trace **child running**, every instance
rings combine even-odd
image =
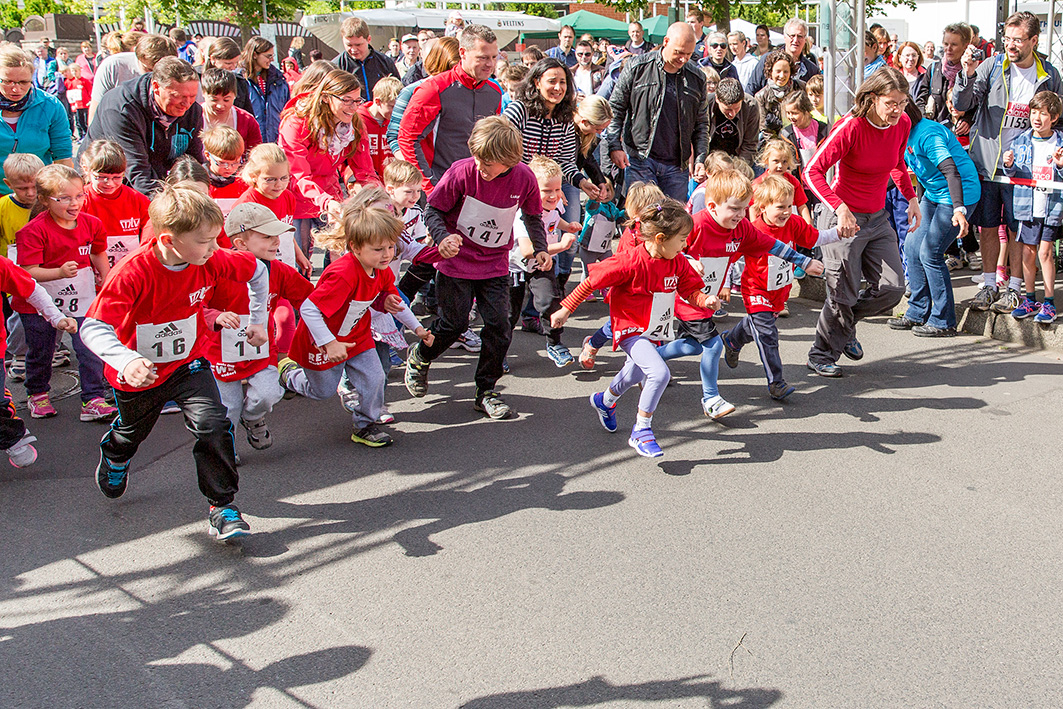
[[[284,391],[278,380],[277,328],[269,318],[268,343],[254,347],[247,341],[246,330],[250,320],[250,294],[246,284],[224,279],[215,288],[205,313],[209,341],[205,356],[211,363],[221,399],[234,430],[238,424],[244,428],[249,445],[258,450],[269,448],[273,440],[264,418],[283,397]],[[269,276],[268,314],[280,300],[300,306],[313,290],[311,283],[293,268],[279,260],[280,246],[284,237],[294,234],[294,226],[281,222],[269,208],[261,204],[245,203],[234,206],[225,223],[235,251],[249,252],[268,268]]]
[[[148,198],[123,183],[126,169],[126,159],[124,151],[116,142],[109,140],[96,140],[80,156],[81,171],[88,181],[85,191],[86,198],[83,212],[102,220],[107,243],[106,256],[111,269],[139,246],[141,233],[148,220]]]
[[[769,395],[780,402],[794,392],[794,387],[784,380],[779,352],[776,318],[786,305],[794,277],[793,265],[775,254],[746,255],[746,265],[742,280],[742,295],[747,315],[733,328],[721,336],[725,352],[725,362],[731,368],[737,367],[741,348],[750,342],[756,343],[767,376]],[[753,225],[758,230],[791,248],[800,247],[809,249],[839,240],[837,228],[820,232],[800,219],[792,219],[794,194],[801,190],[780,175],[769,174],[754,188],[754,198],[759,214]]]
[[[627,218],[626,212],[614,202],[615,194],[612,182],[607,177],[602,187],[605,191],[601,201],[589,200],[586,205],[586,217],[578,240],[584,280],[589,276],[589,265],[609,258],[612,254],[612,243],[618,224]],[[593,292],[589,299],[594,300]]]
[[[482,118],[475,124],[468,143],[472,157],[455,162],[442,177],[429,196],[426,220],[430,235],[437,244],[453,233],[463,239],[458,255],[439,263],[436,284],[440,312],[432,326],[436,341],[430,345],[423,342],[412,347],[406,363],[405,385],[414,398],[427,395],[429,366],[467,330],[473,297],[484,322],[477,370],[474,408],[493,419],[512,419],[518,414],[493,388],[503,373],[503,362],[512,337],[508,308],[508,259],[513,240],[513,224],[519,210],[522,214],[539,270],[551,268],[543,224],[541,200],[535,175],[523,162],[523,137],[514,125],[501,116]]]
[[[11,190],[11,194],[0,197],[0,254],[17,263],[16,235],[29,221],[32,207],[36,202],[36,175],[45,165],[39,156],[27,153],[12,153],[3,161],[4,183]],[[3,313],[7,328],[7,343],[11,350],[6,378],[20,382],[25,380],[25,358],[26,348],[25,337],[20,318],[11,307],[8,291],[3,294]],[[60,366],[54,360],[52,366]]]
[[[220,541],[250,533],[250,528],[233,503],[238,487],[233,431],[204,353],[207,345],[204,305],[211,291],[224,279],[250,284],[248,344],[254,348],[268,342],[265,328],[269,278],[266,266],[249,254],[218,249],[217,238],[224,220],[217,203],[191,185],[180,184],[163,188],[148,208],[155,235],[118,265],[90,309],[81,331],[87,345],[105,361],[107,378],[114,388],[119,415],[102,441],[96,480],[101,493],[110,498],[120,497],[127,488],[130,461],[155,424],[165,403],[175,401],[197,441],[193,449],[199,486],[209,504],[209,533]]]
[[[620,397],[633,385],[642,384],[637,416],[628,443],[642,457],[661,457],[663,453],[651,428],[653,415],[670,377],[670,372],[657,350],[657,342],[671,339],[677,294],[701,307],[712,307],[718,304],[716,296],[701,292],[702,280],[681,253],[694,223],[683,204],[671,198],[664,198],[661,202],[649,205],[637,214],[639,245],[591,267],[590,276],[562,301],[562,307],[550,318],[553,327],[562,327],[572,313],[593,289],[611,287],[609,300],[614,346],[623,349],[629,358],[605,392],[593,394],[590,401],[605,429],[611,433],[617,430],[616,406]]]
[[[344,373],[359,396],[352,413],[354,427],[351,440],[373,448],[389,445],[394,441],[389,434],[378,427],[386,381],[371,333],[369,307],[378,301],[430,347],[433,335],[423,328],[398,294],[390,264],[403,228],[402,222],[389,211],[373,206],[367,207],[346,203],[340,220],[317,234],[317,244],[328,251],[343,253],[326,268],[313,292],[303,303],[290,358],[280,361],[280,381],[285,388],[311,399],[324,400],[334,397]]]
[[[42,169],[36,176],[37,208],[41,212],[16,234],[18,263],[51,295],[56,306],[65,316],[73,318],[80,324],[96,296],[96,279],[105,280],[110,269],[105,253],[106,241],[102,223],[98,219],[81,211],[86,198],[84,182],[75,169],[54,163]],[[58,414],[49,397],[53,356],[56,346],[56,328],[26,301],[16,297],[11,305],[20,315],[28,347],[26,358],[26,387],[31,418],[50,418]],[[87,422],[109,420],[117,411],[104,400],[103,362],[84,344],[80,335],[73,334],[72,339],[77,356],[82,400],[80,419]]]

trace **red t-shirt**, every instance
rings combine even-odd
[[[358,107],[368,139],[369,152],[374,169],[378,176],[383,180],[383,170],[386,164],[394,157],[386,138],[388,122],[381,124],[372,115],[369,110],[370,102]]]
[[[269,366],[277,366],[276,329],[273,319],[273,311],[278,297],[286,299],[297,309],[315,288],[308,280],[292,268],[277,260],[267,264],[269,269],[268,328],[269,343],[268,348],[254,348],[248,344],[241,330],[217,329],[213,323],[220,311],[230,311],[242,316],[250,316],[250,296],[247,284],[229,280],[219,281],[207,306],[213,311],[207,318],[208,323],[206,357],[211,363],[215,376],[222,381],[237,381],[251,376]],[[234,341],[242,344],[230,345],[230,340]]]
[[[211,183],[209,195],[215,200],[226,217],[240,198],[248,188],[247,184],[238,178],[228,185],[218,187]]]
[[[74,229],[66,229],[59,226],[48,212],[42,212],[16,233],[17,258],[20,266],[40,266],[44,268],[57,268],[69,261],[76,261],[79,270],[91,268],[90,254],[98,254],[106,251],[106,240],[102,222],[95,217],[84,213],[79,214]],[[11,301],[12,308],[19,313],[37,313],[36,309],[23,299],[15,297]]]
[[[219,250],[202,266],[189,265],[179,271],[173,271],[163,265],[155,254],[153,240],[138,248],[113,270],[86,315],[111,325],[122,344],[154,362],[158,378],[156,385],[163,383],[181,366],[203,355],[207,344],[207,331],[203,310],[216,284],[225,279],[246,283],[254,276],[257,261],[250,253]],[[119,381],[118,372],[106,364],[105,377],[116,389],[131,392],[139,389]]]
[[[686,255],[701,262],[704,272],[702,285],[706,293],[717,295],[725,282],[728,269],[740,257],[767,253],[775,243],[774,239],[755,229],[747,219],[743,219],[734,230],[726,230],[717,223],[708,209],[693,216],[694,225],[685,250]],[[685,301],[679,301],[676,308],[676,318],[686,321],[694,321],[711,317],[714,311],[697,307]]]
[[[348,358],[375,347],[370,326],[369,306],[382,294],[398,294],[391,269],[375,270],[373,277],[368,275],[352,253],[347,253],[327,267],[309,298],[321,312],[326,324],[339,342],[358,344],[348,350]],[[301,319],[296,330],[289,356],[306,369],[325,370],[335,367],[318,348],[305,322]]]
[[[774,271],[775,279],[782,273],[787,273],[793,267],[778,260],[773,270],[768,266],[772,258],[769,254],[747,255],[741,282],[742,297],[747,312],[779,312],[784,308],[791,290],[791,279],[784,279],[786,284],[773,288],[768,278],[770,269]],[[753,226],[759,231],[791,247],[813,248],[818,240],[819,232],[799,217],[791,216],[783,227],[768,225],[759,216]]]
[[[68,100],[77,94],[71,94],[72,89],[74,91],[80,90],[82,98],[69,101],[72,109],[87,109],[90,102],[92,90],[92,80],[84,77],[68,78],[64,77],[64,81],[67,89]]]
[[[682,255],[672,259],[652,258],[645,247],[631,249],[589,266],[589,282],[593,291],[610,287],[609,308],[615,349],[621,341],[633,336],[642,335],[654,340],[653,332],[646,332],[655,311],[662,311],[662,303],[675,305],[677,292],[681,297],[691,297],[702,288],[702,280]],[[567,300],[562,304],[571,311],[579,304]],[[671,311],[667,319],[671,322]]]
[[[16,298],[23,301],[31,295],[35,289],[36,282],[25,269],[19,267],[12,261],[0,255],[0,291],[10,294]],[[6,328],[2,318],[0,318],[0,353],[6,352]]]
[[[236,204],[247,203],[257,203],[268,207],[281,222],[290,225],[294,225],[295,203],[295,198],[292,192],[285,190],[277,199],[269,199],[252,187],[250,187],[236,200]],[[294,231],[281,236],[281,244],[278,260],[293,268],[298,268],[295,250],[295,238]]]
[[[781,174],[790,182],[794,189],[794,195],[793,206],[800,207],[808,204],[808,199],[801,181],[788,171]],[[753,181],[754,189],[760,184],[769,173],[764,173]],[[751,206],[754,200],[751,197],[750,204]]]
[[[148,221],[148,206],[151,202],[144,195],[123,183],[112,195],[104,195],[96,192],[87,185],[85,190],[86,198],[82,213],[93,215],[101,220],[106,237],[108,262],[112,268],[139,245],[141,232]]]

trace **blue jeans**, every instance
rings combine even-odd
[[[909,260],[906,255],[905,246],[909,228],[907,213],[908,202],[900,191],[895,185],[891,185],[886,192],[885,210],[888,218],[897,234],[905,280],[907,282],[909,278],[908,268]]]
[[[702,403],[719,395],[718,388],[718,378],[719,362],[723,349],[723,343],[721,337],[717,336],[708,342],[703,344],[690,337],[684,337],[662,345],[658,348],[658,352],[665,361],[684,356],[700,355],[700,371],[702,382],[703,392]]]
[[[28,394],[35,395],[49,392],[52,372],[52,359],[56,346],[58,333],[45,318],[35,313],[29,314],[21,313],[20,317],[24,328],[27,346],[25,387]],[[79,334],[75,333],[71,337],[78,364],[81,388],[81,399],[84,404],[95,398],[103,397],[108,387],[104,379],[104,365],[101,359],[84,345]],[[75,318],[80,328],[85,318]]]
[[[920,205],[923,220],[918,229],[908,235],[905,245],[905,253],[909,267],[908,274],[911,292],[905,317],[914,322],[925,322],[937,328],[954,328],[957,324],[950,273],[944,258],[945,251],[957,238],[958,228],[951,223],[954,209],[951,205],[934,203],[924,197]],[[974,204],[966,206],[969,212],[974,208]]]
[[[629,155],[629,166],[626,170],[625,180],[627,189],[636,182],[643,182],[655,184],[661,189],[664,194],[685,203],[687,199],[687,184],[689,177],[688,171],[685,166],[681,167],[659,162],[651,158],[641,159],[632,151]]]

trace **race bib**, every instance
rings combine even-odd
[[[65,278],[40,283],[52,298],[56,307],[63,315],[78,318],[84,316],[96,295],[95,284],[95,279],[91,268],[79,268],[74,278]]]
[[[11,243],[7,248],[7,258],[13,262],[17,264],[17,248],[15,243]]]
[[[794,278],[793,264],[778,257],[770,254],[768,258],[767,283],[767,287],[769,291],[779,290],[789,285],[793,282]]]
[[[587,247],[587,250],[593,253],[605,253],[611,249],[612,241],[616,227],[614,222],[597,214],[594,219]]]
[[[67,89],[67,99],[68,103],[73,104],[82,102],[82,89],[77,88],[75,89]]]
[[[670,341],[674,339],[673,326],[676,292],[654,293],[650,315],[643,336],[648,339],[656,341]]]
[[[139,324],[136,327],[137,352],[152,362],[160,364],[182,360],[187,356],[189,349],[195,342],[197,335],[197,315],[192,315],[185,319],[166,322],[159,324],[155,323]]]
[[[508,247],[518,206],[516,204],[509,208],[500,208],[491,206],[472,197],[467,196],[458,217],[457,224],[458,232],[475,244],[489,248],[503,248]]]
[[[293,231],[280,236],[280,245],[278,259],[283,263],[297,270],[298,268],[296,260],[295,237]]]
[[[250,315],[240,315],[240,325],[238,329],[222,328],[221,333],[221,358],[224,363],[233,363],[263,359],[269,356],[268,340],[264,345],[254,346],[247,341],[246,330],[250,319]]]
[[[352,300],[349,304],[347,313],[339,329],[338,336],[342,337],[350,334],[356,324],[360,321],[374,301],[356,301]]]
[[[703,291],[710,295],[718,295],[723,282],[724,282],[730,262],[730,258],[726,256],[720,257],[703,257],[699,259],[704,271],[703,276],[704,286]]]
[[[134,250],[139,247],[139,240],[137,236],[133,235],[122,235],[118,236],[110,236],[106,237],[107,246],[106,255],[111,268],[112,268]]]

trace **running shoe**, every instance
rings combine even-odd
[[[361,429],[357,430],[352,433],[351,440],[369,447],[378,448],[387,446],[392,444],[393,440],[391,436],[379,428],[376,423],[371,423]]]
[[[235,505],[229,505],[218,507],[211,506],[208,518],[210,535],[216,537],[217,541],[224,541],[232,538],[245,536],[250,533],[250,527],[244,520]]]
[[[394,347],[389,348],[389,353],[390,363],[392,367],[402,367],[405,363],[398,351]]]
[[[525,332],[529,332],[537,334],[541,334],[541,330],[540,319],[537,317],[523,317],[521,325],[521,330]]]
[[[268,448],[272,445],[272,438],[264,416],[256,421],[251,421],[241,418],[240,423],[245,430],[248,442],[255,450],[260,450]]]
[[[915,326],[912,330],[913,334],[918,337],[954,337],[957,333],[956,328],[952,327],[948,328],[940,328],[927,324]]]
[[[482,344],[481,338],[470,328],[463,333],[450,347],[451,349],[462,348],[473,353],[477,353],[481,350]]]
[[[33,464],[37,460],[38,454],[32,443],[36,441],[36,437],[32,435],[27,431],[17,443],[6,450],[12,465],[17,468],[23,468]]]
[[[725,363],[728,367],[733,369],[738,367],[741,348],[735,348],[730,342],[728,337],[724,335],[720,337],[724,347],[724,359]]]
[[[801,279],[805,277],[806,271],[802,268],[798,266],[794,266],[794,277],[797,279]]]
[[[995,302],[990,306],[990,310],[997,313],[1008,314],[1019,308],[1022,298],[1018,291],[1008,288],[1004,294]]]
[[[1018,307],[1011,311],[1012,317],[1018,320],[1021,320],[1041,313],[1041,304],[1024,296]]]
[[[785,399],[795,391],[795,387],[782,380],[769,384],[769,394],[772,399],[779,401],[781,401]]]
[[[96,470],[96,479],[98,487],[105,496],[112,499],[120,497],[126,490],[128,476],[129,462],[120,465],[115,464],[104,456],[101,451],[100,461]]]
[[[892,329],[901,331],[906,330],[910,330],[914,327],[923,324],[922,322],[914,321],[909,319],[905,316],[894,318],[887,319],[887,325]]]
[[[640,456],[651,458],[662,457],[664,454],[657,442],[652,429],[648,428],[633,429],[630,437],[628,443]]]
[[[982,260],[980,254],[977,252],[968,252],[965,254],[965,258],[968,268],[972,271],[981,272],[982,268]]]
[[[407,357],[404,379],[404,384],[411,395],[418,398],[424,397],[428,389],[428,374],[430,363],[420,358],[420,345],[413,345]]]
[[[815,363],[810,360],[806,362],[806,367],[820,376],[830,378],[837,378],[842,376],[842,370],[836,363]]]
[[[280,385],[287,391],[292,391],[289,385],[289,381],[290,375],[300,366],[295,361],[288,357],[283,357],[278,364],[278,370]]]
[[[579,355],[579,363],[581,367],[588,370],[593,368],[595,364],[595,360],[598,349],[591,346],[591,337],[589,336],[584,339],[581,351]]]
[[[497,420],[503,420],[516,418],[518,414],[514,409],[507,404],[497,392],[490,391],[477,394],[474,404],[474,408],[478,411],[485,413],[489,418]]]
[[[165,403],[160,412],[161,415],[168,415],[181,413],[181,409],[177,403],[173,401],[169,401]]]
[[[389,424],[394,423],[395,419],[394,415],[389,410],[386,405],[382,405],[380,411],[377,421],[378,424]]]
[[[954,256],[949,255],[945,260],[945,263],[949,271],[952,272],[957,271],[963,268],[964,264],[962,260]]]
[[[730,316],[724,304],[721,303],[718,310],[714,311],[713,318],[724,318]]]
[[[970,305],[971,309],[979,311],[987,311],[994,303],[998,299],[999,295],[997,291],[988,285],[982,285]]]
[[[1040,311],[1034,318],[1034,321],[1041,324],[1051,324],[1056,318],[1056,310],[1053,304],[1045,302],[1041,304]]]
[[[786,318],[790,316],[790,312],[788,308],[788,305],[784,305],[782,309],[778,312],[778,317],[782,318]]]
[[[612,433],[617,430],[616,407],[615,403],[612,407],[605,405],[604,400],[604,392],[599,392],[591,395],[590,402],[597,414],[601,424],[608,432]]]
[[[96,397],[82,404],[80,416],[80,420],[84,422],[109,421],[117,414],[117,408],[108,404],[103,397]]]
[[[345,387],[341,383],[338,392],[340,398],[341,404],[346,411],[350,413],[354,413],[361,403],[359,394],[357,390]]]
[[[547,349],[547,355],[552,360],[556,367],[561,368],[573,363],[574,359],[571,354],[568,348],[559,342],[558,344],[548,344]]]
[[[504,358],[502,364],[503,374],[509,374],[511,370],[510,365],[508,361],[508,358]]]
[[[59,345],[53,353],[52,364],[52,368],[58,368],[70,364],[70,354],[64,345]]]
[[[848,358],[855,361],[861,360],[864,356],[864,352],[860,343],[854,336],[843,348],[843,354]]]
[[[40,394],[32,395],[28,397],[28,407],[32,418],[41,419],[55,417],[58,412],[52,405],[50,401],[49,394],[45,392]]]
[[[7,377],[10,381],[17,382],[21,382],[25,380],[26,373],[25,362],[25,358],[21,356],[15,356],[12,360],[9,366],[8,365]]]
[[[704,414],[712,420],[718,420],[729,414],[733,413],[736,409],[734,405],[729,403],[720,396],[716,396],[703,402],[703,408]]]

